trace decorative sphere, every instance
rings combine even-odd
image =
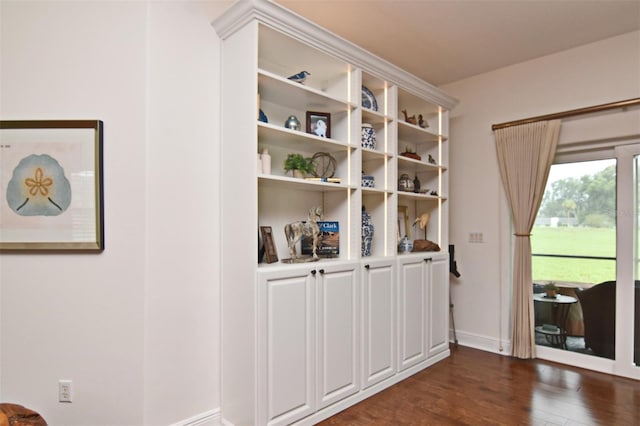
[[[290,115],[285,122],[284,126],[289,129],[294,130],[300,131],[301,129],[301,124],[299,120],[293,115]]]

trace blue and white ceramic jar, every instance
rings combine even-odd
[[[362,175],[362,179],[361,186],[364,188],[374,188],[375,186],[375,180],[374,176],[368,175]]]
[[[371,256],[372,241],[374,234],[374,226],[371,222],[371,217],[366,211],[364,206],[362,206],[362,227],[361,231],[362,239],[361,255],[364,257]]]
[[[362,148],[375,149],[376,145],[376,132],[372,125],[367,123],[362,123],[361,144]]]
[[[398,252],[401,253],[408,253],[412,251],[413,249],[413,241],[409,240],[407,236],[405,235],[401,240],[398,246]]]

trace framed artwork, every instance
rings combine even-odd
[[[278,261],[277,250],[276,252],[275,244],[273,239],[272,228],[271,226],[261,226],[260,228],[262,240],[264,247],[264,258],[267,263],[273,263]]]
[[[104,248],[103,178],[102,156],[103,138],[103,122],[98,120],[70,120],[60,121],[40,120],[36,121],[0,121],[0,251],[67,251],[102,252]]]
[[[307,111],[306,116],[306,129],[307,133],[311,133],[321,137],[331,138],[331,113],[317,112]]]
[[[398,230],[397,234],[398,242],[406,235],[410,240],[411,236],[408,215],[408,206],[398,206],[397,225]]]

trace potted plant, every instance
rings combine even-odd
[[[549,281],[548,283],[544,285],[544,289],[546,293],[546,296],[550,298],[555,298],[557,294],[558,290],[558,288],[555,283],[554,281]]]
[[[304,156],[298,153],[294,154],[288,154],[288,155],[284,162],[284,170],[287,172],[292,171],[294,177],[304,177],[305,175],[313,173],[315,171],[315,167],[312,159]]]

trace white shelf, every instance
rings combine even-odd
[[[320,111],[334,113],[346,111],[351,108],[346,98],[337,98],[327,93],[300,83],[298,83],[261,69],[258,73],[259,91],[262,102],[276,100],[278,104],[293,110],[301,110]]]
[[[267,145],[286,149],[293,148],[300,145],[304,146],[305,151],[325,151],[332,152],[345,151],[353,148],[341,141],[329,138],[323,138],[310,133],[290,129],[270,123],[258,122],[258,136],[261,145]]]
[[[402,121],[398,121],[398,139],[404,141],[415,143],[434,143],[440,141],[445,141],[448,139],[442,135],[432,132],[429,128],[425,129],[415,125]]]
[[[446,167],[439,165],[435,164],[427,163],[421,160],[414,159],[400,155],[398,155],[398,165],[399,169],[407,168],[411,168],[414,170],[424,172],[431,172],[436,173],[441,170],[446,170]]]
[[[374,111],[370,109],[362,107],[362,123],[368,123],[375,127],[382,125],[389,122],[393,120],[392,118],[384,114],[377,111]]]
[[[383,160],[389,157],[389,155],[388,154],[378,150],[377,148],[373,149],[361,148],[363,161],[379,160]]]
[[[394,193],[394,191],[389,189],[380,188],[374,187],[375,188],[365,187],[360,188],[362,189],[363,195],[372,194],[390,194]]]
[[[259,185],[264,186],[278,187],[284,190],[302,190],[316,192],[330,192],[345,191],[348,189],[355,189],[355,187],[342,183],[337,183],[321,182],[284,176],[258,174]]]
[[[399,199],[408,199],[424,201],[434,201],[443,200],[441,201],[447,200],[448,197],[440,195],[436,196],[427,194],[399,191],[398,194]]]

